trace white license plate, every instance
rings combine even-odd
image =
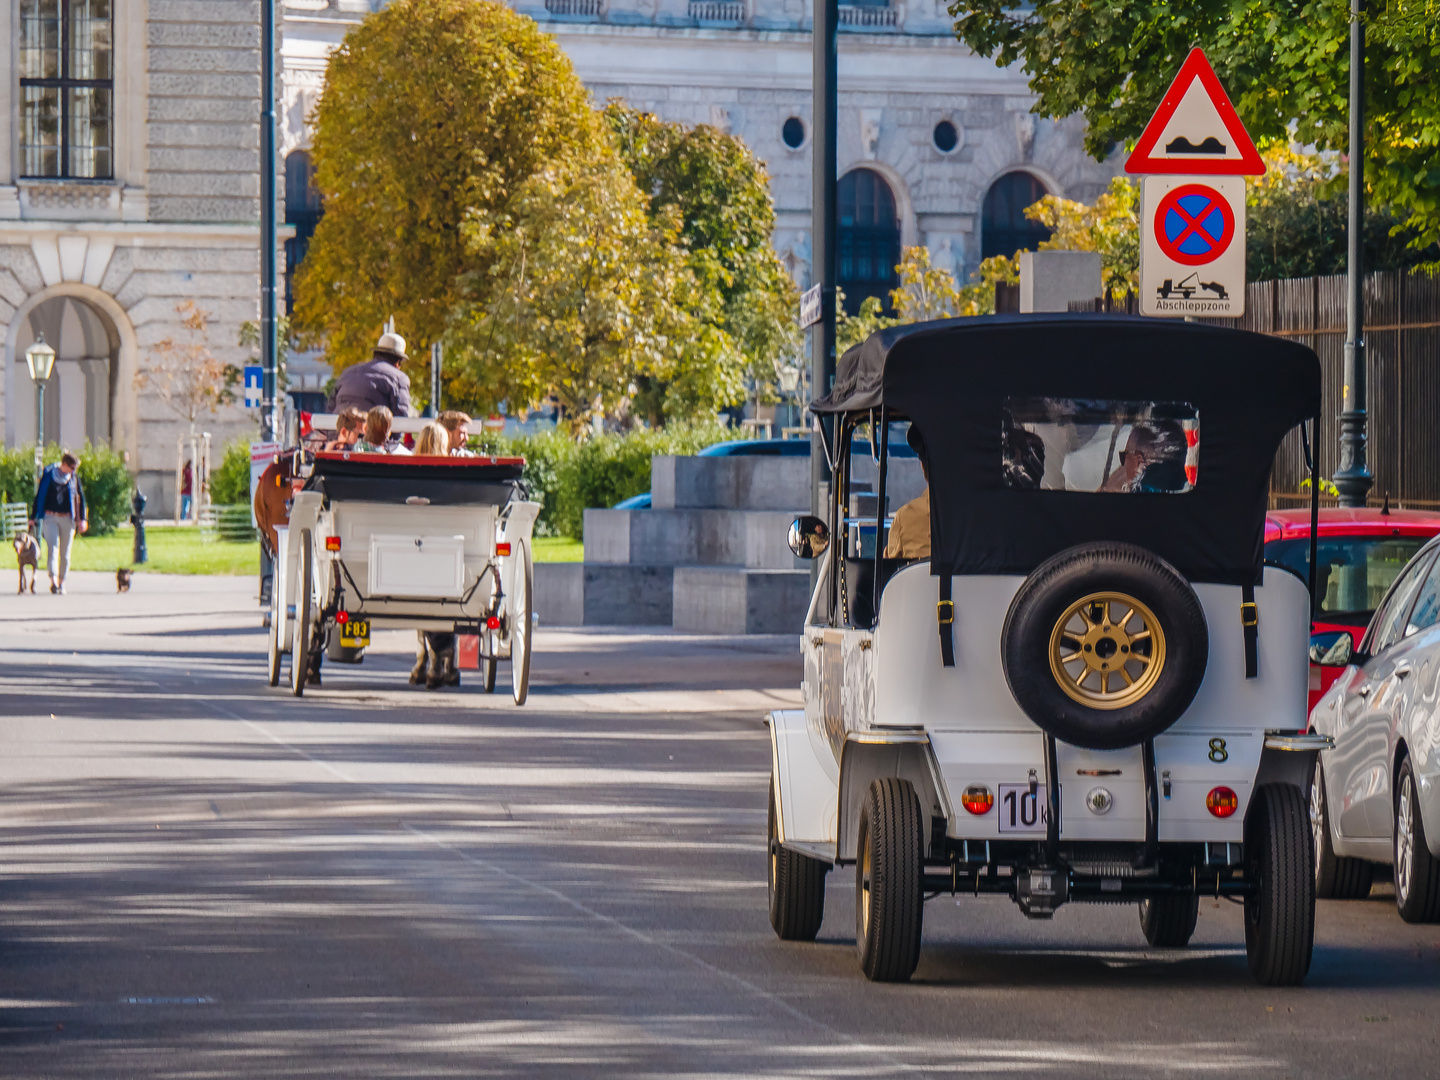
[[[998,788],[999,832],[1004,833],[1023,833],[1044,835],[1048,822],[1048,811],[1045,786],[1037,783],[1032,796],[1030,783],[1020,784],[999,784]],[[1063,796],[1063,784],[1058,793]]]

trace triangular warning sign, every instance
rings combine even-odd
[[[1145,174],[1254,175],[1265,173],[1264,163],[1203,52],[1198,46],[1191,51],[1141,136],[1125,167],[1126,172]]]

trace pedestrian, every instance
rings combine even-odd
[[[30,522],[30,528],[39,526],[47,546],[47,570],[52,594],[66,594],[65,581],[68,575],[72,540],[76,532],[83,535],[88,529],[87,507],[77,470],[80,461],[72,454],[64,451],[58,464],[51,466],[44,471],[37,489]]]
[[[188,520],[190,516],[193,493],[193,478],[192,465],[191,461],[186,461],[183,466],[181,482],[181,520]]]
[[[470,457],[475,455],[468,448],[469,428],[472,418],[461,410],[448,410],[440,414],[439,421],[449,433],[449,456]]]
[[[409,378],[399,367],[407,360],[405,339],[398,334],[386,333],[379,338],[370,360],[347,368],[340,374],[334,397],[330,404],[332,412],[342,412],[350,406],[367,412],[377,406],[384,406],[395,416],[412,416]]]

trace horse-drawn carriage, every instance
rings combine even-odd
[[[513,700],[522,705],[527,697],[534,619],[532,605],[532,530],[540,505],[528,499],[521,483],[523,458],[413,456],[301,449],[295,449],[294,473],[300,486],[293,499],[288,526],[279,528],[271,602],[268,677],[272,687],[281,681],[283,655],[290,655],[290,685],[295,696],[302,696],[312,664],[335,635],[340,645],[352,649],[367,646],[373,629],[398,628],[457,635],[459,667],[483,670],[485,691],[494,689],[499,661],[510,660]],[[312,427],[333,426],[334,416],[310,416]],[[396,420],[397,432],[420,422]]]

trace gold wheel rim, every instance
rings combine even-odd
[[[1090,708],[1105,710],[1120,709],[1140,701],[1152,690],[1164,668],[1166,657],[1166,637],[1152,610],[1133,597],[1117,592],[1096,592],[1073,603],[1057,621],[1050,637],[1049,655],[1051,671],[1058,685],[1071,699]]]

